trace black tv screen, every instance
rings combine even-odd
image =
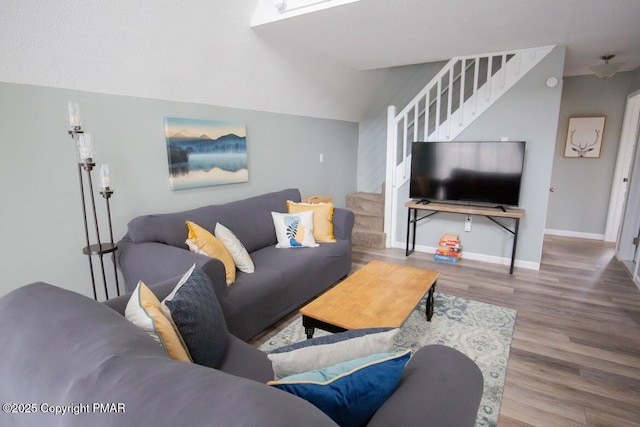
[[[524,161],[525,141],[444,141],[440,142],[413,142],[412,153],[410,187],[410,198],[427,201],[464,203],[469,204],[505,206],[518,206]]]

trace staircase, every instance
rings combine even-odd
[[[385,248],[386,238],[384,231],[384,193],[355,192],[347,195],[345,199],[345,207],[355,213],[355,223],[352,235],[352,245],[367,248],[381,249]]]
[[[452,58],[432,80],[399,113],[394,106],[388,106],[387,123],[387,132],[386,171],[384,180],[388,186],[385,196],[384,229],[386,233],[386,247],[392,247],[397,240],[395,226],[398,207],[398,190],[410,179],[411,153],[411,146],[414,141],[450,141],[454,139],[513,86],[548,54],[555,46],[546,46],[537,48]]]

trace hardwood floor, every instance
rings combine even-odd
[[[511,348],[498,426],[640,426],[640,293],[626,269],[614,257],[612,245],[598,241],[552,236],[546,236],[540,271],[517,268],[512,276],[508,274],[508,267],[462,259],[460,266],[435,263],[429,254],[415,253],[406,258],[400,249],[373,250],[354,248],[353,260],[355,269],[374,259],[438,270],[441,274],[436,292],[442,292],[516,309],[518,313]]]

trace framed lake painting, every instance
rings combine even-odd
[[[246,129],[244,125],[223,121],[165,117],[165,134],[168,160],[170,188],[174,190],[247,182],[248,178],[246,139]]]

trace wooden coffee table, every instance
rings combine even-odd
[[[435,271],[378,261],[371,261],[339,284],[305,306],[300,310],[307,338],[312,338],[316,327],[334,333],[352,329],[386,327],[396,328],[401,326],[423,297],[428,292],[426,307],[426,317],[429,322],[433,314],[433,297],[439,273]]]

